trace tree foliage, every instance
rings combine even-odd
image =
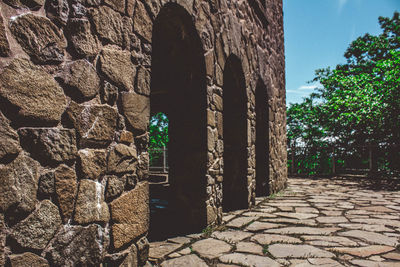
[[[383,32],[377,36],[367,34],[354,40],[345,53],[346,63],[337,65],[335,69],[326,68],[317,70],[313,82],[319,82],[322,86],[313,94],[300,103],[291,105],[287,111],[288,119],[288,137],[290,143],[301,142],[308,146],[322,146],[330,144],[351,149],[359,145],[396,147],[400,151],[400,22],[399,13],[395,12],[392,18],[380,17],[379,22]],[[397,158],[398,153],[394,153]]]
[[[169,122],[167,116],[163,113],[158,113],[153,116],[152,116],[150,120],[149,133],[149,145],[150,149],[154,149],[167,147],[169,139],[168,132],[168,126]]]

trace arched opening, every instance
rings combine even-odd
[[[245,80],[240,60],[235,56],[231,55],[227,60],[225,65],[223,81],[223,121],[224,143],[224,168],[223,191],[223,210],[226,211],[248,208],[247,157],[247,100]]]
[[[167,201],[169,208],[165,216],[158,221],[150,220],[150,240],[160,240],[178,234],[183,234],[203,230],[206,225],[206,162],[207,156],[206,129],[206,80],[204,56],[201,42],[190,16],[184,8],[176,4],[168,3],[163,7],[155,21],[153,31],[151,94],[151,114],[162,112],[168,116],[169,122],[168,164],[169,168],[168,176],[169,184]],[[151,236],[155,229],[159,236]]]
[[[256,124],[256,196],[265,196],[269,195],[269,113],[268,104],[267,89],[265,85],[261,79],[259,79],[256,86],[255,96]]]

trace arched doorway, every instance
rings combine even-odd
[[[256,113],[256,196],[265,196],[269,195],[269,111],[268,104],[267,89],[265,85],[261,79],[259,79],[256,86],[255,96],[256,106],[255,105]]]
[[[173,3],[168,3],[161,10],[154,24],[153,32],[151,94],[151,114],[162,112],[168,116],[169,122],[169,133],[168,154],[169,176],[170,183],[168,196],[169,208],[168,214],[160,223],[150,220],[150,234],[153,227],[163,227],[163,236],[159,238],[203,230],[206,225],[206,162],[207,158],[206,133],[206,79],[204,56],[201,41],[195,28],[191,17],[183,7]]]
[[[245,80],[240,60],[236,56],[232,55],[227,60],[225,64],[223,83],[223,121],[224,143],[224,168],[223,191],[223,210],[228,211],[248,208],[247,157],[247,100]]]

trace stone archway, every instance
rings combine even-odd
[[[256,102],[255,110],[256,112],[256,196],[265,196],[269,195],[269,129],[269,113],[268,102],[267,89],[260,77],[256,86],[255,96]]]
[[[248,207],[247,158],[247,100],[245,79],[240,59],[233,55],[230,55],[225,64],[223,84],[223,121],[224,143],[224,168],[223,191],[223,210],[227,211],[239,209],[243,209]]]
[[[204,54],[201,41],[190,16],[184,8],[176,4],[168,3],[161,10],[154,24],[153,33],[151,93],[151,113],[162,112],[169,117],[169,134],[168,157],[170,189],[169,187],[168,199],[170,210],[161,225],[157,225],[157,222],[150,222],[150,232],[153,227],[165,227],[165,236],[202,230],[206,225],[206,162],[207,158],[206,127],[206,80]]]

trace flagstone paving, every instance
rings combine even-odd
[[[188,236],[172,238],[166,241],[150,243],[149,261],[146,266],[208,266],[223,267],[246,266],[295,266],[299,267],[318,266],[400,266],[400,191],[372,190],[365,182],[359,183],[353,180],[343,179],[306,179],[294,178],[289,180],[287,189],[273,197],[257,198],[256,206],[250,210],[235,211],[224,215],[223,224],[213,232],[208,231],[202,234],[193,234]]]

